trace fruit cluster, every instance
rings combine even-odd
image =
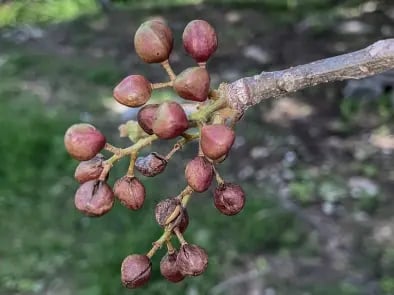
[[[227,106],[225,98],[220,97],[220,89],[214,90],[210,88],[210,77],[205,64],[217,47],[217,36],[212,26],[204,20],[194,20],[187,25],[183,33],[183,44],[187,53],[197,61],[197,66],[188,68],[176,76],[168,61],[173,45],[173,37],[170,29],[163,21],[151,20],[142,24],[138,29],[134,38],[135,49],[140,58],[147,63],[161,63],[171,81],[159,83],[151,83],[143,75],[128,75],[114,88],[113,95],[118,102],[129,107],[141,107],[138,113],[137,121],[130,121],[121,127],[121,133],[130,137],[135,143],[127,148],[117,148],[106,142],[105,136],[91,124],[73,124],[65,133],[64,142],[68,153],[77,160],[81,161],[75,171],[75,179],[81,184],[75,195],[75,207],[87,216],[101,216],[111,210],[116,198],[128,209],[137,210],[143,206],[146,195],[144,184],[134,175],[135,170],[148,177],[152,177],[164,171],[171,157],[186,144],[194,140],[200,140],[197,156],[188,163],[185,169],[186,187],[178,196],[165,199],[157,204],[155,214],[157,222],[163,229],[163,233],[146,255],[133,254],[126,257],[121,265],[121,277],[123,285],[128,288],[134,288],[144,285],[151,276],[151,257],[165,244],[168,252],[161,260],[160,271],[168,281],[179,282],[187,276],[197,276],[204,272],[208,264],[208,256],[201,247],[187,243],[183,236],[189,222],[189,218],[186,207],[193,192],[205,192],[210,186],[215,177],[218,184],[214,192],[214,205],[224,215],[235,215],[241,211],[245,202],[245,194],[239,185],[226,182],[221,178],[215,166],[226,158],[234,142],[235,136],[233,128],[240,115]],[[173,101],[156,104],[147,104],[153,90],[164,87],[172,87],[179,96],[186,100],[194,102],[192,112],[185,111],[186,106]],[[139,150],[158,139],[180,138],[166,156],[155,153],[138,157]],[[112,189],[107,182],[108,175],[113,165],[123,156],[130,156],[130,164],[126,175],[116,181]],[[175,236],[180,241],[180,249],[176,250],[170,241]],[[100,153],[103,149],[114,154],[106,160]],[[194,133],[187,133],[193,129],[198,131]]]

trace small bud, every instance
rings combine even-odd
[[[168,253],[161,259],[160,266],[160,271],[164,278],[171,282],[176,283],[182,281],[185,277],[179,270],[176,264],[176,261],[178,253],[176,250],[175,252],[171,253],[172,254]]]
[[[74,178],[80,183],[83,183],[88,181],[98,179],[103,169],[104,156],[100,154],[98,154],[93,158],[87,161],[84,161],[80,162],[76,169],[74,174]]]
[[[222,213],[229,216],[237,214],[242,210],[245,204],[245,193],[239,185],[231,183],[225,183],[218,186],[214,193],[214,203],[216,208]]]
[[[184,275],[193,276],[197,276],[203,273],[206,269],[208,265],[208,257],[205,251],[200,247],[196,245],[185,244],[181,246],[181,247],[177,257],[176,264],[180,272]]]
[[[65,134],[64,139],[65,148],[70,155],[74,158],[80,161],[86,161],[91,159],[96,156],[100,150],[102,150],[106,143],[106,139],[102,133],[93,126],[89,124],[83,123],[75,124],[69,127]]]
[[[161,201],[156,205],[155,212],[155,217],[158,224],[163,227],[165,226],[168,219],[176,209],[177,206],[180,205],[180,201],[176,198],[169,198]],[[186,229],[188,225],[189,221],[189,217],[186,209],[182,207],[179,213],[179,215],[171,222],[178,222],[178,224],[176,225],[179,229],[182,234]]]
[[[165,102],[159,106],[156,113],[156,117],[153,123],[152,128],[154,132],[159,138],[164,139],[170,139],[179,136],[188,129],[188,120],[186,115],[182,107],[178,103],[174,102]]]
[[[234,131],[230,128],[224,125],[220,124],[214,124],[212,125],[207,125],[202,127],[201,132],[201,138],[200,142],[201,144],[201,148],[205,156],[213,160],[217,160],[222,157],[226,155],[230,150],[233,144],[235,139],[235,135]]]
[[[115,182],[114,188],[114,194],[124,206],[132,210],[136,210],[140,209],[143,205],[145,198],[146,193],[145,192],[145,188],[143,184],[135,177],[124,176]]]
[[[185,99],[195,101],[201,102],[207,99],[210,87],[210,77],[208,72],[205,68],[197,67],[193,67],[185,70],[178,75],[175,80],[173,86],[178,95]]]
[[[121,104],[130,107],[138,107],[144,105],[149,99],[151,95],[152,90],[150,82],[142,75],[130,75],[125,78],[114,88],[113,93],[113,98]]]
[[[152,126],[155,118],[156,116],[156,112],[159,106],[159,104],[148,104],[141,108],[138,113],[137,118],[139,124],[142,129],[147,133],[151,135],[153,134]]]
[[[135,167],[139,172],[145,176],[150,177],[156,176],[157,175],[164,171],[165,167],[166,169],[167,162],[163,157],[156,153],[150,153],[150,154],[144,157],[139,157],[137,158],[135,163]]]
[[[142,286],[148,282],[151,276],[152,264],[150,259],[145,255],[141,255],[133,254],[135,255],[130,255],[125,258],[122,263],[121,268],[121,280],[123,285],[127,288],[137,288]]]
[[[94,217],[101,216],[110,211],[113,206],[114,202],[114,196],[112,191],[108,184],[104,182],[96,180],[90,180],[80,185],[75,195],[75,205],[77,209],[86,215]]]
[[[136,32],[134,38],[134,44],[136,52],[142,60],[148,63],[159,63],[164,61],[168,59],[173,47],[173,36],[170,28],[163,22],[156,20],[150,20],[142,23]]]
[[[207,190],[211,184],[213,177],[213,166],[205,157],[201,156],[197,156],[187,164],[185,171],[185,176],[188,183],[193,190],[197,192],[203,192]]]
[[[212,54],[216,51],[217,47],[217,38],[216,33],[213,27],[207,22],[203,20],[193,20],[187,24],[184,30],[182,38],[184,47],[187,53],[193,57],[197,62],[206,62]]]

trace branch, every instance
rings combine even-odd
[[[350,79],[358,79],[377,74],[394,68],[394,39],[385,39],[377,42],[361,50],[325,59],[279,71],[269,72],[264,72],[255,76],[242,78],[230,84],[223,84],[221,87],[221,95],[226,98],[229,105],[233,108],[241,112],[267,98],[278,97],[307,87],[329,82]]]

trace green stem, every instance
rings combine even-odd
[[[214,112],[226,106],[226,100],[222,98],[213,101],[205,106],[204,106],[198,111],[190,115],[189,119],[193,121],[200,121],[204,122],[208,120],[209,116]]]

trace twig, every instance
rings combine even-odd
[[[385,39],[377,42],[361,50],[325,59],[279,71],[269,72],[264,72],[255,76],[242,78],[230,84],[222,84],[219,89],[221,97],[227,99],[228,104],[233,108],[242,112],[248,108],[259,103],[263,100],[268,98],[281,96],[307,87],[330,82],[351,79],[358,79],[377,74],[394,68],[394,39]]]

